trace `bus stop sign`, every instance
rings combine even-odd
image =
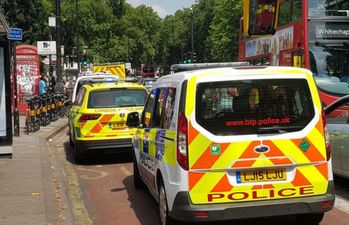
[[[18,28],[10,28],[10,32],[7,36],[8,39],[11,40],[16,40],[18,41],[22,40],[22,29]]]

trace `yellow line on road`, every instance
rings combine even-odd
[[[125,176],[131,176],[133,173],[130,172],[126,167],[122,166],[121,165],[120,169]]]
[[[84,204],[84,201],[82,197],[82,194],[76,173],[73,167],[70,162],[67,161],[66,158],[65,152],[61,150],[60,152],[59,150],[59,156],[64,168],[64,174],[66,178],[67,186],[67,190],[71,200],[72,204],[72,209],[74,220],[76,225],[93,225],[93,222]]]

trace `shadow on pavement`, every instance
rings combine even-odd
[[[107,153],[103,152],[94,154],[89,154],[85,156],[84,157],[81,163],[77,163],[74,158],[73,153],[73,147],[69,146],[69,142],[65,142],[64,145],[64,149],[66,157],[67,160],[71,163],[77,165],[97,165],[116,164],[127,163],[132,162],[132,155],[131,153],[132,149],[130,148],[125,151],[126,152],[120,153]]]
[[[349,179],[343,178],[344,177],[334,176],[335,188],[335,194],[338,196],[342,197],[344,199],[349,200],[349,187],[348,183]]]
[[[140,224],[145,225],[160,225],[160,221],[158,211],[158,205],[156,201],[155,201],[153,197],[147,189],[136,189],[134,186],[133,179],[133,175],[126,177],[123,181],[123,183],[126,189],[128,195],[128,199],[130,202],[131,207],[134,211]],[[110,191],[114,191],[116,190],[112,190]]]

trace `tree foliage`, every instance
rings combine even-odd
[[[50,16],[50,12],[53,8],[53,5],[50,0],[0,0],[0,7],[8,22],[11,27],[17,27],[23,29],[23,42],[31,44],[37,41],[43,40],[48,38],[48,17]]]
[[[78,45],[82,54],[86,54],[89,60],[94,63],[115,62],[131,62],[133,66],[137,68],[143,63],[155,63],[167,70],[171,64],[183,61],[183,55],[192,50],[192,41],[198,62],[229,61],[237,60],[239,23],[242,12],[242,0],[196,0],[192,7],[179,10],[173,15],[169,15],[161,19],[152,8],[144,5],[133,7],[124,0],[61,0],[61,30],[62,44],[65,48],[65,56],[76,56]],[[48,16],[55,16],[55,1],[51,0],[0,0],[0,6],[12,27],[21,27],[24,32],[23,42],[35,45],[37,41],[48,39],[49,32],[55,35],[54,28],[48,28]],[[193,41],[191,37],[191,23],[193,27]]]

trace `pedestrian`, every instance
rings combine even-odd
[[[55,92],[56,80],[55,76],[51,75],[50,80],[50,89],[53,94]]]
[[[44,76],[43,75],[40,77],[39,90],[40,94],[43,95],[41,94],[46,94],[46,84]]]
[[[59,92],[63,94],[65,93],[65,91],[64,80],[60,80],[62,81],[58,81],[55,85],[53,89],[55,92]]]

